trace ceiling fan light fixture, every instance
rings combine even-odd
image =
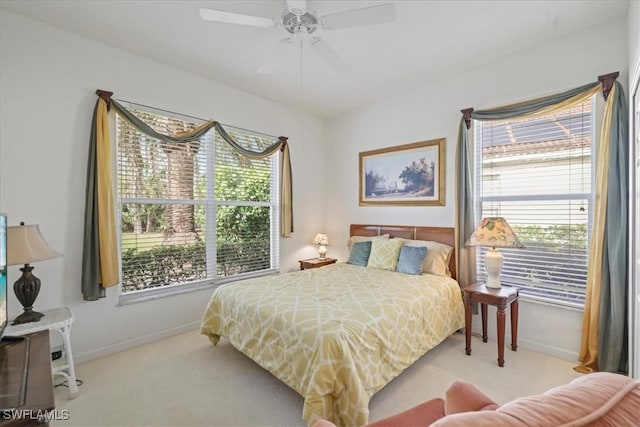
[[[282,18],[282,25],[285,30],[292,34],[304,33],[309,34],[315,32],[318,26],[318,20],[313,12],[307,12],[301,15],[294,14],[290,10],[286,9],[284,10]]]

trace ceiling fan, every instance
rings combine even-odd
[[[331,30],[348,28],[392,22],[396,19],[395,4],[389,3],[318,16],[312,7],[312,3],[305,0],[286,0],[286,6],[278,19],[274,20],[267,18],[221,11],[212,9],[200,9],[200,17],[204,20],[218,22],[270,28],[282,27],[289,35],[280,41],[269,59],[258,69],[259,74],[273,72],[279,64],[283,53],[299,39],[306,40],[309,46],[338,74],[343,74],[349,72],[349,66],[322,38],[314,34],[318,29]]]

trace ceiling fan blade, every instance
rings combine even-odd
[[[271,19],[249,15],[239,14],[210,9],[206,9],[200,8],[200,17],[205,20],[219,22],[253,26],[269,28],[270,27],[274,27],[278,24]]]
[[[315,52],[338,74],[345,74],[349,72],[350,68],[346,62],[338,55],[336,51],[332,48],[319,37],[311,37],[309,40],[310,45]]]
[[[396,17],[396,11],[395,4],[390,3],[380,5],[345,11],[326,15],[319,18],[324,29],[339,29],[393,22]]]
[[[293,37],[288,37],[281,40],[276,46],[271,53],[268,59],[257,69],[258,73],[263,74],[268,74],[273,72],[278,69],[283,62],[286,51],[292,46],[293,42]]]
[[[307,9],[307,1],[305,0],[287,0],[287,7],[290,12],[296,15],[303,15],[306,13]]]

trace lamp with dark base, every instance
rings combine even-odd
[[[38,225],[25,225],[21,222],[20,226],[12,226],[7,229],[7,265],[23,265],[21,277],[14,284],[14,291],[17,298],[22,305],[24,310],[12,323],[14,325],[38,321],[45,315],[32,309],[41,287],[41,280],[32,273],[34,267],[29,264],[62,256],[56,251],[50,247],[41,235]]]
[[[14,291],[18,300],[23,306],[24,312],[15,319],[12,323],[13,325],[38,321],[45,315],[33,310],[33,305],[39,293],[41,285],[41,280],[32,274],[33,267],[26,263],[23,268],[19,268],[23,273],[21,277],[14,283]]]

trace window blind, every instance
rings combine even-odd
[[[272,184],[277,176],[277,156],[272,156],[261,159],[249,159],[234,151],[217,134],[215,144],[215,184],[217,247],[217,277],[223,277],[269,269],[276,263],[277,252],[272,246],[272,241],[278,241],[277,227],[279,223],[272,214],[277,208],[278,193]],[[255,134],[240,131],[232,128],[227,128],[229,135],[243,147],[255,151],[261,151],[268,147],[273,141]]]
[[[546,300],[578,305],[584,305],[588,255],[588,241],[592,209],[592,179],[593,101],[588,101],[574,107],[540,117],[502,121],[475,121],[476,209],[478,222],[482,217],[501,216],[507,219],[526,249],[499,249],[505,259],[500,281],[520,287],[522,294]],[[487,248],[480,248],[477,259],[479,276],[484,278],[484,255]]]
[[[272,271],[278,268],[277,228],[279,224],[277,206],[277,177],[278,155],[262,159],[249,159],[234,151],[212,130],[198,141],[186,143],[173,143],[152,138],[138,131],[118,115],[117,120],[117,186],[121,228],[122,288],[123,293],[195,282],[208,279],[212,280],[249,273]],[[160,132],[173,134],[194,129],[200,124],[196,120],[171,117],[141,110],[131,110],[139,117]],[[237,128],[226,128],[230,135],[246,148],[261,150],[273,142],[273,138]]]

